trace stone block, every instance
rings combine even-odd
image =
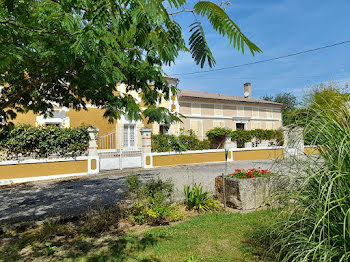
[[[254,210],[261,207],[267,206],[277,206],[281,200],[280,197],[289,190],[290,181],[288,176],[273,176],[269,177],[263,177],[242,179],[236,178],[225,178],[225,193],[227,206],[233,208],[241,210]],[[216,195],[219,201],[223,202],[223,184],[222,177],[218,176],[215,180],[215,187]]]

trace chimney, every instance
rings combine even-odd
[[[250,98],[252,97],[251,88],[251,83],[247,82],[249,83],[245,83],[244,86],[244,97],[246,98]]]

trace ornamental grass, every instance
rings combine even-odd
[[[272,247],[279,261],[350,261],[350,112],[347,103],[336,103],[331,107],[319,106],[315,104],[311,106],[308,115],[307,124],[305,128],[305,134],[313,134],[314,139],[313,144],[319,144],[321,161],[314,161],[312,166],[308,168],[306,181],[297,193],[291,196],[291,204],[282,215],[278,223],[274,225],[272,233]],[[332,101],[324,101],[328,103]]]

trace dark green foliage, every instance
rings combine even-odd
[[[163,182],[161,179],[148,181],[142,184],[137,175],[131,175],[126,178],[127,191],[124,193],[131,198],[131,204],[127,211],[129,219],[134,223],[142,224],[146,223],[153,224],[163,224],[171,221],[175,221],[180,219],[182,215],[178,211],[172,200],[172,196],[174,189],[174,185],[169,181]]]
[[[212,197],[210,197],[208,192],[204,191],[203,192],[203,187],[200,185],[196,185],[192,186],[185,186],[184,189],[185,200],[184,202],[186,206],[189,210],[194,210],[202,212],[211,211],[216,211],[221,209],[221,207],[218,201]]]
[[[200,1],[194,5],[194,12],[199,15],[207,17],[210,23],[214,29],[220,33],[220,34],[229,38],[231,44],[239,50],[241,50],[244,54],[244,45],[248,45],[247,46],[253,55],[257,52],[261,52],[261,50],[254,44],[242,33],[240,29],[230,18],[221,7],[212,2],[208,1]]]
[[[294,119],[297,115],[296,115],[299,109],[297,107],[299,104],[298,100],[296,96],[289,92],[283,92],[285,93],[281,93],[274,96],[270,95],[266,95],[261,98],[268,101],[270,101],[283,104],[282,108],[282,112],[283,124],[285,126],[292,124]]]
[[[276,145],[281,146],[283,145],[283,132],[279,130],[265,130],[261,129],[251,130],[244,130],[238,129],[234,131],[230,129],[226,128],[216,127],[216,128],[209,130],[206,134],[211,142],[221,141],[226,134],[231,134],[231,140],[237,142],[238,147],[244,147],[244,143],[249,142],[254,138],[260,143],[263,140],[276,140]]]
[[[232,140],[237,142],[237,146],[242,148],[243,146],[244,148],[244,143],[250,142],[252,138],[252,136],[251,131],[247,130],[238,129],[234,131],[232,131],[231,138]]]
[[[62,128],[54,126],[44,127],[34,127],[27,125],[21,125],[9,130],[7,129],[2,132],[2,136],[0,142],[0,151],[4,151],[9,157],[18,157],[20,153],[22,156],[41,157],[47,157],[51,155],[60,156],[77,156],[86,153],[89,141],[89,135],[86,127],[70,128]]]
[[[211,68],[215,63],[205,38],[203,29],[198,22],[192,26],[190,38],[190,48],[186,46],[181,27],[176,21],[177,17],[167,11],[171,10],[178,14],[185,11],[186,1],[182,0],[129,1],[113,0],[57,1],[47,0],[25,0],[1,1],[0,9],[0,86],[4,86],[0,98],[0,116],[7,121],[15,118],[17,113],[30,111],[41,114],[51,114],[55,102],[59,106],[69,107],[76,110],[85,109],[87,103],[97,106],[105,110],[104,116],[111,121],[125,115],[130,119],[141,119],[142,115],[150,121],[176,120],[176,116],[167,109],[154,107],[161,98],[168,100],[170,93],[176,94],[175,88],[168,86],[163,75],[162,66],[173,64],[181,51],[190,52],[198,65],[204,66],[206,60]],[[201,1],[193,5],[192,13],[208,20],[212,28],[229,39],[233,47],[243,51],[244,44],[248,47],[252,53],[261,52],[241,31],[222,8],[212,2]],[[141,95],[145,105],[151,109],[142,111],[134,97],[127,94],[122,96],[116,95],[116,86],[118,82],[127,84],[127,91],[135,91]],[[195,17],[193,21],[197,21],[201,17]]]
[[[207,131],[206,134],[210,142],[210,148],[215,148],[213,149],[220,148],[221,148],[225,140],[225,136],[228,135],[232,134],[232,130],[227,128],[217,127]]]
[[[202,140],[204,141],[199,140],[193,131],[190,130],[186,133],[183,132],[178,136],[162,134],[152,134],[152,152],[165,152],[174,151],[178,152],[190,150],[204,150],[210,148],[210,142],[207,140]]]
[[[217,127],[214,128],[206,132],[206,136],[210,139],[213,139],[219,137],[223,137],[228,134],[231,134],[232,130],[227,128]]]
[[[192,56],[197,64],[200,64],[202,68],[207,60],[210,67],[214,66],[216,62],[206,41],[203,28],[200,22],[196,22],[191,25],[190,33],[191,32],[192,34],[189,39],[190,49],[192,53]]]

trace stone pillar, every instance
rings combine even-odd
[[[296,157],[304,155],[304,145],[303,132],[303,128],[297,127],[292,128],[282,127],[283,134],[284,138],[284,156],[288,158],[289,157]]]
[[[141,131],[142,147],[142,168],[148,168],[152,167],[151,150],[151,128],[144,126],[146,127],[141,128],[140,133]]]
[[[89,139],[88,158],[88,173],[90,174],[94,174],[99,173],[99,158],[98,151],[97,136],[99,129],[95,127],[89,127],[88,129],[89,135]]]
[[[224,149],[228,149],[232,148],[231,134],[226,134],[224,138],[224,144],[223,142]]]

